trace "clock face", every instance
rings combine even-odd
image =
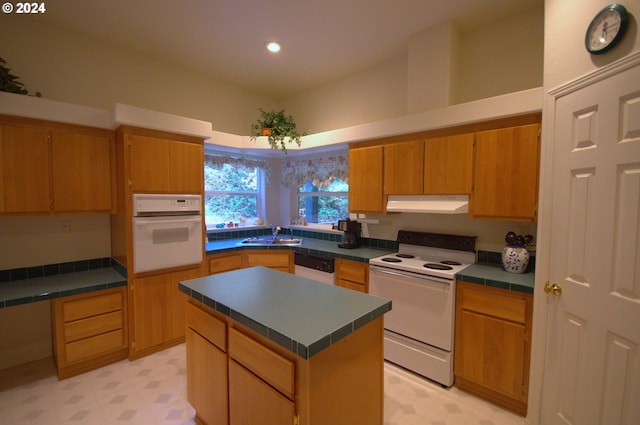
[[[627,19],[627,13],[625,8],[620,5],[614,4],[608,6],[597,14],[592,21],[587,30],[585,38],[585,45],[588,51],[593,54],[598,54],[606,52],[614,46],[622,37],[626,29]]]

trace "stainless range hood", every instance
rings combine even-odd
[[[447,214],[460,214],[468,212],[469,199],[469,195],[388,195],[387,212],[401,212],[424,213]]]

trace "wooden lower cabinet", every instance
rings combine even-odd
[[[208,255],[207,258],[209,266],[209,274],[221,273],[249,267],[262,266],[267,267],[284,272],[293,274],[295,270],[293,258],[293,250],[287,249],[276,250],[256,249],[248,249],[246,250]]]
[[[227,358],[226,350],[227,344],[226,323],[213,317],[200,308],[196,308],[193,304],[187,303],[185,307],[186,339],[187,379],[187,397],[189,402],[196,410],[200,421],[207,424],[225,425],[229,423],[228,414],[228,402],[227,391],[228,383]]]
[[[294,273],[293,251],[291,249],[275,250],[249,249],[244,251],[245,259],[245,267],[263,266],[288,273]]]
[[[530,343],[533,298],[530,294],[489,287],[463,282],[457,282],[455,352],[455,385],[459,388],[477,395],[522,415],[526,415],[527,407],[530,355]]]
[[[209,274],[220,273],[235,270],[243,268],[243,251],[237,251],[225,253],[208,255],[207,258],[209,265]]]
[[[180,281],[201,277],[203,274],[200,267],[193,269],[149,275],[142,277],[134,277],[130,284],[130,340],[129,360],[135,359],[167,348],[185,341],[185,325],[184,314],[186,296],[178,290],[178,285]]]
[[[198,422],[207,425],[248,425],[257,424],[272,425],[295,424],[305,425],[322,424],[348,425],[357,423],[383,425],[383,378],[382,317],[376,320],[309,359],[304,359],[192,298],[186,304],[187,342],[187,379],[188,399],[195,409]]]
[[[272,387],[236,361],[229,359],[229,415],[231,424],[247,424],[278,425],[295,423],[295,406],[294,402],[282,395]]]
[[[120,287],[52,300],[52,318],[54,355],[59,379],[71,377],[126,358],[128,350],[126,303],[126,287]]]
[[[342,259],[335,259],[335,282],[336,286],[340,286],[345,288],[354,290],[365,293],[369,293],[369,276],[368,263],[365,263]]]

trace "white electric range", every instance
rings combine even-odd
[[[398,252],[370,259],[370,294],[392,299],[392,310],[385,315],[384,355],[386,360],[433,380],[447,387],[453,385],[453,361],[455,310],[455,275],[475,262],[475,237],[406,231],[400,230],[398,234]]]

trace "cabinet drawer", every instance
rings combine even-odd
[[[122,329],[118,329],[113,331],[69,343],[65,345],[66,362],[70,363],[86,359],[103,354],[110,351],[116,350],[125,346],[124,339],[124,333]]]
[[[294,400],[294,363],[271,350],[252,339],[232,328],[229,328],[229,345],[228,350],[229,356],[261,378],[290,399]]]
[[[367,273],[368,271],[368,267],[366,263],[359,263],[350,261],[340,260],[336,260],[336,271],[338,274],[340,279],[344,279],[359,283],[366,284],[368,279]]]
[[[227,255],[217,255],[210,257],[209,262],[209,273],[211,274],[240,269],[243,267],[242,260],[242,253],[238,252],[239,253],[235,253]]]
[[[114,311],[123,309],[122,308],[123,303],[121,291],[116,293],[113,293],[75,300],[75,301],[64,302],[63,307],[63,315],[65,323]]]
[[[122,311],[115,311],[113,312],[65,323],[64,326],[64,342],[66,343],[112,331],[123,328],[123,322]]]
[[[185,318],[187,326],[192,329],[215,345],[221,350],[226,352],[226,324],[191,303],[187,303],[185,310]]]
[[[462,296],[460,301],[462,309],[481,313],[490,316],[524,324],[526,319],[527,303],[525,297],[512,292],[506,291],[503,292],[497,289],[484,287],[473,288],[473,284],[462,284],[461,290]]]

